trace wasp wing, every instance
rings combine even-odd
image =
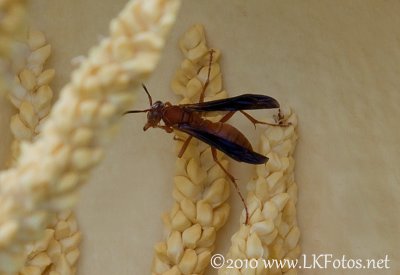
[[[179,105],[186,109],[199,112],[224,111],[251,110],[258,109],[264,109],[279,108],[280,106],[277,100],[271,97],[263,95],[255,94],[245,94],[229,98],[199,103],[191,104],[185,104]]]
[[[252,164],[262,164],[267,162],[268,158],[262,155],[230,141],[223,137],[222,137],[203,129],[199,129],[194,127],[189,124],[180,124],[176,129],[195,137],[200,140],[221,151],[233,159],[239,162],[244,162]]]

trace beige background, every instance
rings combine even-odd
[[[147,83],[154,98],[176,102],[177,98],[170,93],[169,83],[182,58],[177,47],[177,40],[185,30],[195,23],[205,24],[210,45],[221,49],[223,54],[222,67],[225,87],[231,95],[247,92],[268,94],[292,106],[298,114],[300,138],[296,154],[296,177],[299,187],[298,217],[302,233],[303,253],[308,254],[331,253],[340,258],[344,254],[349,258],[382,258],[388,253],[391,270],[350,271],[346,270],[302,270],[300,274],[400,274],[400,168],[399,123],[400,107],[400,1],[251,1],[235,0],[205,1],[185,0],[180,14],[157,71]],[[153,245],[162,238],[162,226],[160,214],[170,208],[174,164],[172,136],[156,130],[143,133],[144,115],[124,117],[120,133],[109,148],[106,159],[94,174],[89,184],[84,187],[78,208],[80,225],[84,233],[83,254],[80,261],[79,274],[149,274]],[[68,1],[43,0],[34,2],[31,8],[34,24],[47,34],[54,50],[50,64],[56,68],[57,76],[54,86],[58,90],[67,80],[71,69],[70,58],[83,54],[106,33],[108,22],[122,8],[125,1],[74,0]],[[241,204],[234,194],[230,200],[233,211],[228,224],[219,234],[218,251],[223,252],[228,247],[231,234],[236,231]],[[4,159],[9,139],[7,128],[9,110],[4,102],[0,100],[2,137],[0,160]],[[232,169],[243,187],[253,168],[249,165],[234,163]],[[253,127],[243,120],[237,119],[233,122],[256,143]],[[136,107],[147,107],[146,97],[140,91]],[[207,274],[216,274],[211,268]]]

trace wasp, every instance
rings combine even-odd
[[[210,54],[209,65],[207,78],[204,84],[198,103],[174,105],[169,102],[153,101],[151,96],[146,86],[142,84],[144,90],[148,97],[150,108],[143,110],[130,110],[123,114],[138,113],[147,113],[147,122],[143,128],[144,131],[150,128],[160,128],[171,134],[175,130],[188,134],[188,138],[184,142],[182,147],[177,157],[182,157],[192,138],[194,137],[210,145],[212,154],[214,160],[229,178],[234,185],[237,192],[244,206],[246,214],[246,225],[249,218],[247,206],[234,177],[230,174],[220,162],[217,157],[217,150],[221,151],[234,160],[251,164],[263,164],[269,161],[267,157],[254,151],[251,144],[242,132],[226,122],[237,112],[240,112],[256,126],[256,124],[265,124],[275,126],[285,126],[290,125],[284,123],[279,110],[277,124],[258,121],[244,110],[266,109],[279,108],[280,106],[277,100],[269,96],[256,94],[244,94],[229,98],[204,102],[205,92],[209,82],[213,52],[211,49]],[[227,112],[218,122],[214,122],[204,117],[204,113],[216,111]]]

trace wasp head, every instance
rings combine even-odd
[[[164,103],[160,101],[156,101],[153,105],[152,100],[152,98],[145,85],[143,83],[142,86],[147,95],[149,100],[150,107],[149,109],[141,110],[131,110],[124,113],[124,114],[135,113],[141,113],[146,112],[147,114],[147,122],[143,128],[144,131],[151,127],[157,127],[162,118],[162,114],[164,106]]]
[[[153,104],[152,104],[150,109],[148,110],[147,115],[147,122],[143,128],[144,131],[151,127],[155,127],[158,125],[162,118],[162,111],[164,107],[164,103],[160,102],[162,101],[157,101]]]

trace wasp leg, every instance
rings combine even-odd
[[[193,137],[194,136],[189,136],[184,142],[184,143],[181,148],[180,153],[179,151],[178,157],[181,158],[186,150],[190,142]]]
[[[202,91],[200,95],[199,103],[200,103],[204,102],[205,92],[206,89],[209,84],[210,75],[211,71],[211,66],[213,57],[213,53],[215,52],[212,48],[210,51],[210,57],[208,71],[207,78],[204,84]]]
[[[282,119],[280,113],[278,115],[280,119],[278,122],[279,123],[273,123],[263,122],[258,120],[254,118],[249,114],[244,111],[240,110],[241,113],[248,119],[253,123],[254,127],[256,127],[256,124],[263,124],[273,126],[287,127],[292,124],[288,123],[286,123],[286,124],[282,122]]]
[[[176,135],[174,135],[173,140],[180,141],[184,142],[185,140]]]
[[[224,116],[218,121],[223,123],[229,120],[235,113],[237,111],[230,111],[224,115]]]
[[[245,224],[247,225],[249,221],[249,215],[247,205],[242,195],[234,177],[229,173],[219,161],[217,155],[217,150],[213,147],[211,147],[212,155],[214,160],[224,172],[226,174],[233,184],[244,206],[246,215]]]
[[[282,120],[281,116],[278,115],[280,119],[278,123],[274,124],[275,123],[270,123],[259,121],[251,116],[251,115],[241,110],[237,110],[239,111],[248,119],[253,123],[254,127],[256,127],[256,124],[264,124],[274,126],[278,126],[285,127],[290,125],[290,123],[288,124],[283,124],[281,120]],[[229,120],[237,111],[230,111],[218,121],[223,123]]]
[[[283,114],[282,113],[281,109],[279,109],[278,112],[278,114],[274,115],[274,116],[275,121],[280,125],[278,126],[282,126],[285,127],[291,125],[291,122],[285,122],[285,118]]]
[[[168,126],[162,125],[158,125],[157,127],[162,129],[166,131],[168,133],[172,133],[173,132],[173,128],[172,128]]]

